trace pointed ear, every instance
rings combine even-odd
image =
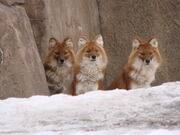
[[[137,38],[133,40],[132,43],[132,47],[134,48],[138,48],[141,43],[140,39],[137,39]]]
[[[52,48],[56,46],[57,42],[57,40],[53,37],[49,39],[49,48]]]
[[[78,48],[80,48],[85,45],[88,41],[88,39],[84,36],[82,37],[80,37],[78,41]]]
[[[148,43],[153,47],[156,48],[158,48],[158,42],[156,38],[151,38]]]
[[[64,39],[64,43],[69,47],[73,48],[73,43],[71,38],[68,37]]]
[[[103,43],[104,44],[102,36],[100,34],[96,36],[94,40],[96,43],[102,47],[103,47]]]

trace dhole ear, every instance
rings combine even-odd
[[[96,36],[94,40],[97,44],[103,47],[103,43],[104,44],[102,36],[100,34]]]
[[[82,37],[80,37],[78,41],[78,48],[80,48],[85,45],[88,41],[88,39],[84,36]]]
[[[138,48],[141,43],[142,42],[138,39],[134,39],[132,42],[132,47],[134,48]]]
[[[73,43],[71,38],[67,37],[64,41],[64,42],[68,47],[72,47],[73,49]]]
[[[154,47],[157,48],[158,46],[158,42],[156,38],[152,38],[149,40],[149,44]]]
[[[57,40],[53,37],[49,39],[49,48],[55,47],[57,43]]]

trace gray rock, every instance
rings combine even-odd
[[[0,99],[11,97],[28,97],[34,95],[49,95],[48,90],[45,78],[43,66],[39,55],[37,49],[36,45],[29,20],[23,7],[18,6],[8,7],[0,4],[0,49],[1,47],[0,56],[0,93]]]

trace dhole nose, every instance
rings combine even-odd
[[[61,64],[65,63],[64,62],[64,59],[60,59]]]
[[[90,56],[93,57],[91,58],[95,60],[96,58],[96,56],[95,55]]]
[[[147,63],[145,64],[147,64],[151,63],[150,62],[149,58],[148,60],[147,58],[145,62]]]

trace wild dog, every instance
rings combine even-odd
[[[134,39],[132,43],[132,50],[128,60],[128,62],[124,68],[123,72],[114,80],[108,89],[113,89],[117,88],[121,89],[125,89],[130,90],[128,89],[145,88],[150,87],[150,86],[152,82],[155,78],[155,74],[162,61],[161,56],[158,49],[158,42],[156,38],[151,38],[148,42],[144,42],[143,40],[138,39]]]
[[[103,47],[103,39],[101,35],[97,35],[94,39],[95,40],[90,41],[85,37],[80,37],[78,43],[79,50],[78,51],[76,56],[77,60],[75,71],[76,72],[75,83],[75,94],[77,95],[85,93],[89,91],[91,91],[99,89],[103,89],[102,81],[104,77],[105,71],[108,61],[108,59],[105,51]]]
[[[71,39],[72,38],[65,38],[63,42],[61,43],[57,41],[58,40],[54,38],[50,38],[49,41],[49,51],[44,63],[44,66],[46,77],[50,91],[51,94],[63,93],[68,94],[72,94],[72,83],[74,76],[74,72],[73,70],[75,62],[75,55],[73,49],[73,43]]]

